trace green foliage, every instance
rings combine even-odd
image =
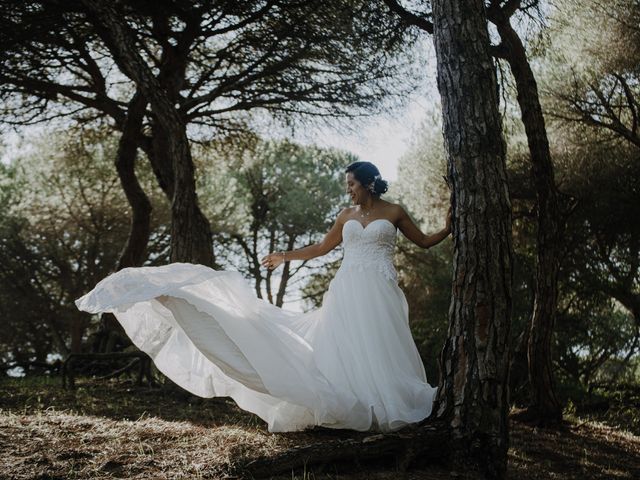
[[[398,281],[408,301],[410,326],[431,384],[438,383],[439,370],[437,362],[447,335],[451,277],[451,246],[447,241],[431,250],[420,249],[402,237],[398,243],[398,251],[395,260],[399,276]],[[397,181],[393,183],[388,195],[404,206],[409,213],[415,216],[416,223],[426,232],[442,228],[448,206],[448,189],[442,177],[446,174],[446,161],[443,141],[438,122],[434,120],[423,121],[421,134],[415,138],[409,150],[400,160]]]
[[[448,312],[451,294],[452,249],[450,244],[446,243],[441,244],[429,250],[423,250],[403,239],[399,243],[399,249],[396,260],[399,276],[399,284],[407,298],[409,308],[410,326],[427,373],[427,378],[431,384],[437,383],[439,376],[438,360],[448,333]]]
[[[564,414],[569,421],[579,418],[585,421],[594,421],[601,422],[623,431],[631,432],[637,436],[640,432],[640,413],[637,407],[640,397],[640,388],[637,377],[634,382],[624,382],[613,385],[605,384],[600,384],[587,389],[583,384],[572,379],[563,379],[560,393],[567,399]]]
[[[344,167],[356,159],[352,155],[338,150],[297,145],[288,141],[265,141],[245,137],[242,142],[234,145],[222,145],[215,150],[204,150],[199,161],[205,174],[201,176],[199,189],[204,209],[211,220],[217,247],[216,255],[221,267],[236,269],[242,272],[255,283],[257,293],[275,304],[282,304],[292,276],[304,277],[326,265],[327,257],[318,261],[304,262],[287,271],[288,265],[271,274],[260,267],[259,260],[269,252],[295,249],[319,241],[332,225],[344,199]]]
[[[305,303],[305,306],[311,309],[319,308],[323,303],[324,297],[329,287],[329,284],[334,277],[341,263],[341,259],[340,258],[327,262],[323,267],[310,276],[304,285],[301,290],[302,294],[302,299]]]
[[[557,47],[546,59],[542,84],[548,93],[544,99],[550,114],[551,140],[559,184],[571,212],[568,216],[560,285],[560,300],[556,342],[559,373],[569,383],[615,383],[632,377],[632,366],[637,358],[640,333],[640,225],[631,219],[640,218],[640,168],[638,164],[640,140],[634,118],[638,110],[640,70],[639,28],[640,4],[636,2],[590,0],[586,2],[562,0],[552,18],[552,36]]]
[[[411,146],[400,160],[398,170],[398,180],[391,185],[389,196],[405,206],[408,212],[415,215],[419,225],[427,230],[434,230],[442,228],[449,203],[449,192],[443,177],[446,173],[446,158],[440,124],[434,114],[422,123],[420,134],[415,137]]]
[[[126,200],[112,164],[117,147],[117,138],[107,132],[98,130],[71,131],[65,132],[48,132],[39,139],[29,138],[32,148],[0,170],[0,198],[3,214],[0,223],[0,309],[5,327],[0,338],[0,357],[4,361],[44,361],[50,353],[64,354],[71,350],[78,350],[92,327],[90,316],[78,311],[73,302],[114,269],[128,234],[130,218]],[[150,252],[156,257],[163,254],[166,242],[164,205],[159,191],[152,194],[156,207],[155,230]],[[153,176],[148,168],[141,168],[139,174],[147,191],[153,192]]]
[[[610,145],[605,149],[592,148],[580,151],[578,159],[570,163],[575,172],[570,183],[567,177],[566,188],[578,200],[577,207],[569,219],[569,233],[566,240],[566,253],[562,267],[562,296],[561,313],[558,319],[558,341],[560,345],[560,359],[564,368],[587,383],[591,381],[617,381],[622,373],[608,368],[609,364],[625,357],[630,348],[637,349],[637,340],[640,318],[633,318],[640,300],[640,280],[638,276],[640,229],[637,223],[628,219],[640,216],[640,170],[634,156],[622,145]],[[566,343],[567,336],[572,339],[573,347],[569,349]],[[587,175],[579,173],[587,171]]]
[[[390,14],[383,2],[319,0],[300,2],[271,2],[202,0],[198,2],[125,2],[118,4],[118,15],[140,47],[142,59],[168,90],[171,102],[178,102],[182,117],[195,128],[189,128],[190,138],[208,142],[212,130],[228,132],[247,129],[247,125],[264,119],[264,111],[285,123],[312,116],[323,117],[354,116],[382,110],[392,102],[400,102],[413,87],[410,80],[418,75],[411,46],[416,37],[399,17]],[[3,67],[0,85],[1,111],[7,122],[24,123],[74,116],[82,109],[85,116],[106,115],[120,122],[121,110],[133,83],[120,70],[126,62],[109,39],[109,32],[99,26],[99,16],[90,15],[84,5],[60,3],[43,8],[40,2],[7,0],[0,4],[0,25]]]

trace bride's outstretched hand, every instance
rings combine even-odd
[[[278,267],[282,262],[283,264],[284,256],[280,253],[275,252],[267,255],[261,259],[261,263],[263,267],[270,269],[274,269]]]

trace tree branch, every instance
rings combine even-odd
[[[392,12],[396,14],[405,22],[410,25],[415,26],[424,31],[430,34],[433,34],[433,23],[427,20],[427,19],[405,9],[397,0],[384,0],[384,2]]]

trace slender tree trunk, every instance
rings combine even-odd
[[[278,290],[276,297],[276,306],[281,307],[283,306],[286,289],[289,281],[291,277],[291,273],[290,262],[286,261],[283,265],[282,275],[279,283]],[[293,250],[295,243],[296,237],[293,233],[288,237],[286,249],[288,251]]]
[[[261,268],[258,256],[258,236],[259,226],[258,222],[254,220],[251,226],[252,236],[252,240],[251,249],[249,255],[249,260],[253,265],[253,275],[256,293],[257,297],[261,299],[263,298],[262,293],[261,286],[263,279]],[[267,271],[267,275],[270,273]]]
[[[135,171],[135,165],[137,153],[138,140],[147,103],[141,93],[137,92],[128,104],[127,116],[122,133],[115,163],[121,184],[131,208],[132,214],[129,234],[125,245],[118,260],[117,270],[127,267],[143,265],[146,248],[149,240],[152,205],[137,179]]]
[[[274,300],[273,296],[272,285],[273,270],[267,270],[265,281],[266,289],[267,301],[272,304],[274,304]],[[271,229],[269,233],[269,252],[275,252],[275,232]]]
[[[85,316],[78,311],[79,315],[74,316],[71,320],[70,331],[70,344],[69,353],[80,353],[82,346],[82,339],[87,325]]]
[[[127,240],[117,263],[116,270],[142,265],[145,259],[145,254],[150,235],[152,205],[137,179],[135,171],[135,165],[139,140],[147,103],[143,95],[138,90],[128,104],[127,117],[122,127],[122,131],[115,163],[119,178],[132,212],[130,228]],[[114,345],[119,339],[127,339],[123,329],[112,313],[103,313],[100,318],[100,326],[99,339],[94,346],[94,350],[104,354],[112,351]]]
[[[437,0],[433,2],[434,38],[437,59],[438,83],[443,109],[443,127],[448,159],[448,173],[452,186],[454,258],[454,270],[448,336],[442,352],[442,374],[435,406],[437,417],[447,422],[452,434],[454,458],[480,470],[486,478],[505,478],[508,441],[508,394],[509,334],[512,306],[512,271],[511,208],[508,190],[505,160],[505,148],[499,111],[495,67],[489,51],[489,40],[483,0]]]
[[[557,191],[554,178],[554,171],[538,89],[533,72],[527,59],[525,48],[517,34],[511,26],[508,18],[498,18],[496,24],[517,88],[517,97],[528,141],[531,161],[531,174],[537,201],[537,251],[534,305],[528,334],[528,370],[531,395],[527,417],[541,424],[559,422],[562,418],[562,407],[555,394],[553,377],[552,356],[552,340],[557,311],[558,281],[560,258],[560,247],[564,229],[559,210]]]
[[[44,315],[43,319],[49,328],[50,332],[52,336],[53,342],[56,347],[61,355],[66,358],[71,352],[64,339],[58,326],[56,321],[54,320],[55,316],[55,312],[51,311],[49,313]]]
[[[136,39],[125,21],[119,15],[114,4],[99,0],[81,0],[90,13],[97,30],[107,45],[120,69],[135,82],[138,89],[147,99],[156,118],[166,135],[168,157],[172,159],[174,186],[172,201],[171,251],[171,260],[213,265],[214,260],[210,224],[199,208],[195,187],[194,168],[184,122],[168,95],[135,48]]]

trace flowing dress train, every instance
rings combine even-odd
[[[352,218],[343,227],[344,258],[318,309],[307,313],[286,311],[258,298],[239,272],[214,270],[202,265],[175,263],[158,267],[126,268],[105,278],[90,292],[76,301],[78,308],[91,313],[113,312],[135,345],[150,356],[160,371],[183,388],[201,397],[230,396],[243,409],[254,413],[266,421],[271,432],[300,430],[316,425],[332,428],[391,431],[421,420],[430,414],[436,389],[427,383],[425,372],[409,328],[407,302],[397,283],[392,260],[397,233],[392,223],[384,219],[373,220],[366,227]]]

